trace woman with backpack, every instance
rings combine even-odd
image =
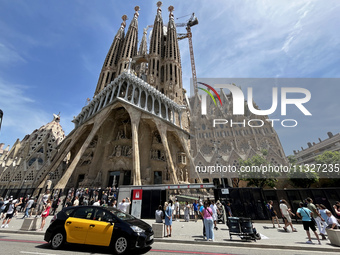
[[[212,210],[207,202],[204,203],[204,208],[202,211],[206,233],[206,240],[209,241],[214,241],[214,236],[213,227],[214,225],[213,214]]]
[[[5,208],[3,212],[6,213],[6,216],[2,223],[1,228],[8,228],[8,224],[9,224],[15,212],[16,206],[19,205],[12,202],[14,201],[10,199],[8,203],[7,203]]]

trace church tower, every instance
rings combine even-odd
[[[149,57],[148,65],[149,69],[148,76],[148,83],[153,86],[164,94],[164,86],[160,84],[164,82],[164,69],[162,63],[162,59],[164,56],[164,36],[163,25],[162,12],[161,7],[162,3],[159,1],[157,4],[157,12],[154,23],[150,42]]]
[[[74,187],[117,187],[121,185],[178,184],[182,183],[200,182],[198,177],[189,173],[190,159],[188,118],[186,114],[187,107],[182,104],[183,92],[181,78],[180,61],[176,29],[172,12],[174,7],[170,7],[170,18],[167,36],[164,32],[163,22],[161,14],[161,2],[157,2],[158,7],[151,39],[149,53],[147,47],[147,30],[143,30],[143,35],[138,51],[138,25],[139,7],[136,5],[134,16],[124,37],[126,15],[123,16],[123,21],[105,59],[93,99],[89,102],[73,120],[75,128],[64,140],[47,173],[55,173],[66,157],[69,159],[67,167],[59,181],[52,183],[55,189],[62,189]],[[41,187],[49,177],[48,174],[41,176]]]
[[[173,100],[178,104],[182,104],[183,100],[183,94],[180,56],[177,35],[176,27],[173,12],[175,7],[171,6],[168,9],[170,13],[169,16],[169,20],[167,30],[167,35],[165,49],[164,64],[165,76],[164,85],[165,93]]]
[[[94,95],[96,95],[112,81],[117,77],[117,65],[119,58],[119,54],[120,54],[124,38],[126,24],[127,16],[123,14],[122,19],[123,21],[115,37],[108,53],[106,57],[102,68]]]
[[[129,63],[131,58],[135,57],[137,55],[138,41],[138,26],[139,6],[135,6],[135,13],[129,27],[125,38],[120,56],[120,60],[118,62],[118,75],[129,68]]]

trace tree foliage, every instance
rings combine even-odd
[[[318,182],[319,178],[319,176],[317,172],[315,172],[311,171],[304,166],[296,165],[292,165],[290,173],[288,175],[290,181],[295,187],[306,188],[310,188],[310,186],[314,183]]]
[[[339,171],[340,165],[340,153],[337,151],[327,151],[322,154],[316,157],[315,162],[316,160],[316,164],[320,164],[321,166],[320,178],[327,178],[327,181],[324,183],[328,184],[322,186],[331,186],[336,187],[340,186],[340,169]]]
[[[270,172],[262,173],[264,172],[241,172],[240,175],[240,179],[246,181],[247,181],[247,185],[248,187],[253,186],[261,188],[268,186],[273,188],[277,182],[277,178],[279,174],[275,172],[268,173]],[[251,169],[263,169],[264,166],[268,166],[267,167],[271,165],[262,155],[255,155],[251,158],[246,160],[240,160],[240,166],[248,166],[250,170]]]

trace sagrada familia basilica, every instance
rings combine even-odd
[[[147,29],[143,30],[143,36],[138,47],[138,30],[139,6],[135,7],[135,12],[126,32],[126,15],[122,16],[122,22],[115,36],[103,64],[93,98],[73,120],[75,127],[66,137],[60,123],[60,115],[55,115],[52,121],[14,144],[11,150],[0,145],[0,192],[12,189],[31,189],[42,188],[49,179],[54,189],[63,189],[73,187],[108,187],[124,185],[178,184],[185,183],[201,183],[204,177],[209,183],[214,178],[222,178],[220,175],[200,175],[189,166],[210,163],[237,164],[238,159],[245,159],[260,152],[264,148],[269,151],[268,160],[281,164],[285,162],[285,155],[275,130],[267,125],[257,130],[234,128],[212,131],[205,130],[209,118],[202,118],[197,111],[201,107],[192,107],[196,111],[190,112],[189,102],[186,98],[186,91],[183,87],[181,60],[175,21],[172,6],[168,7],[169,15],[166,27],[163,22],[161,2],[158,3],[149,46],[147,44]],[[198,106],[197,96],[190,99],[191,106]],[[230,108],[230,95],[225,94],[223,99]],[[191,119],[195,121],[195,129],[190,129]],[[216,144],[217,137],[220,142]]]

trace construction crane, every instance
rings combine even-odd
[[[190,18],[187,23],[176,23],[176,26],[179,27],[186,27],[187,33],[181,34],[182,33],[177,34],[178,36],[177,40],[181,40],[187,38],[188,38],[189,43],[189,47],[191,63],[192,72],[193,84],[194,90],[196,95],[198,93],[197,84],[197,80],[195,64],[193,47],[191,27],[196,25],[198,24],[198,20],[194,13],[193,12]]]

